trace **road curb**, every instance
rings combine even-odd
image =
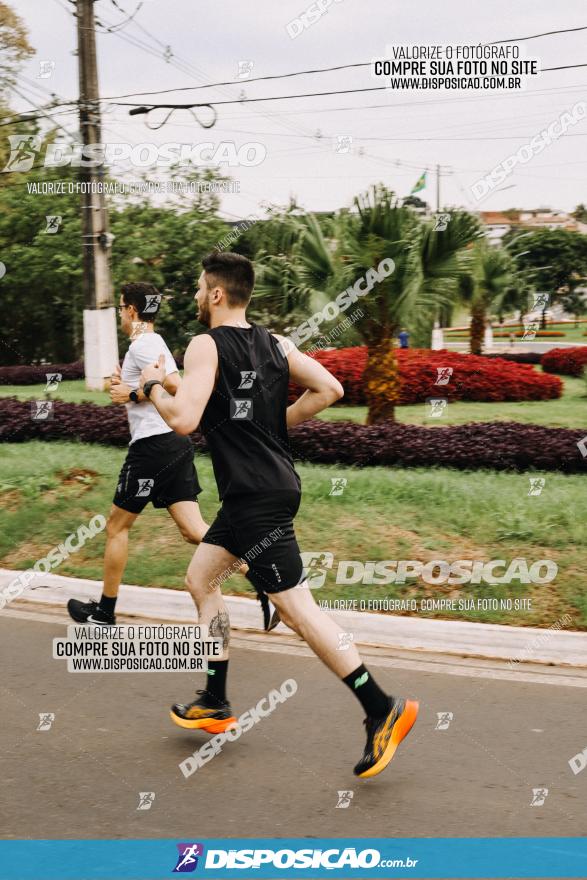
[[[354,642],[367,645],[479,658],[538,663],[569,667],[587,667],[587,633],[559,630],[407,617],[331,609],[330,614],[346,632],[352,633]],[[189,593],[180,590],[122,585],[116,610],[121,614],[173,621],[193,622],[197,616]],[[92,580],[40,573],[30,587],[19,598],[39,604],[64,605],[69,598],[90,599],[100,596],[100,583]],[[262,630],[262,616],[259,603],[251,598],[225,596],[232,624],[235,629]],[[0,568],[0,589],[4,587],[18,576],[19,572]],[[289,632],[281,623],[276,631]]]

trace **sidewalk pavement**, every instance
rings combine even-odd
[[[432,619],[330,609],[330,614],[345,632],[352,633],[354,642],[358,644],[457,656],[543,664],[566,667],[587,668],[587,633],[570,631]],[[167,621],[195,622],[197,616],[190,595],[184,591],[168,589],[122,585],[116,611],[120,614]],[[51,574],[40,574],[20,598],[28,602],[64,606],[69,598],[96,599],[100,594],[100,584],[94,581]],[[233,629],[262,630],[262,616],[259,603],[252,598],[225,596]],[[0,589],[16,578],[20,572],[0,568]],[[290,632],[281,623],[275,632]]]

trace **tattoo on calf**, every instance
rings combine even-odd
[[[209,634],[211,638],[215,638],[222,639],[223,651],[226,651],[229,645],[230,631],[230,622],[228,613],[224,611],[220,611],[210,622],[209,627]]]

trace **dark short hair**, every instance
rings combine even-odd
[[[137,282],[129,282],[121,285],[121,292],[125,305],[132,305],[136,308],[139,320],[153,322],[159,310],[161,300],[161,295],[155,286],[149,283]]]
[[[237,253],[216,251],[203,258],[202,264],[206,277],[206,281],[209,288],[216,285],[221,286],[226,290],[229,307],[245,306],[249,303],[255,282],[255,275],[253,265],[249,259]]]

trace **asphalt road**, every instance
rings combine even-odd
[[[203,677],[185,672],[68,674],[64,661],[52,659],[52,637],[65,635],[63,623],[0,616],[1,680],[2,837],[7,838],[86,838],[337,837],[564,836],[585,835],[587,826],[587,772],[573,775],[567,761],[587,746],[584,688],[476,678],[385,667],[373,668],[376,677],[390,692],[419,697],[421,704],[420,720],[386,771],[373,781],[358,781],[351,771],[363,747],[362,711],[350,693],[313,657],[243,648],[233,650],[228,692],[238,715],[290,677],[298,683],[297,693],[186,780],[177,765],[210,738],[206,733],[182,731],[171,723],[167,710],[172,701],[189,701]],[[137,810],[140,792],[156,793],[150,810]],[[39,713],[55,713],[50,730],[38,731]],[[448,730],[436,730],[438,712],[453,712]],[[543,805],[530,806],[534,788],[549,790]],[[354,792],[348,808],[337,808],[339,790]]]

